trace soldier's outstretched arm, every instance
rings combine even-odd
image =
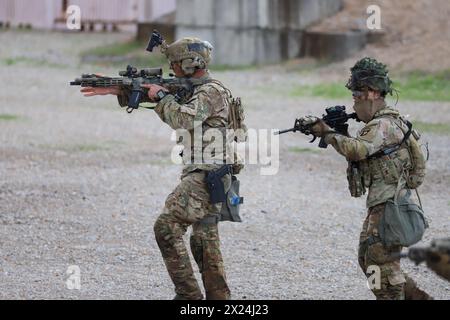
[[[380,132],[380,128],[379,122],[374,122],[368,124],[362,131],[359,136],[355,138],[335,133],[328,133],[325,137],[325,142],[332,145],[339,153],[346,157],[347,161],[359,161],[364,159],[378,151],[383,147],[383,143],[382,132]]]
[[[178,103],[174,96],[169,94],[160,101],[155,108],[155,110],[159,117],[173,129],[182,129],[191,130],[197,125],[199,125],[212,115],[213,107],[218,105],[223,104],[222,97],[216,89],[211,87],[208,87],[203,90],[197,91],[186,104],[182,104]]]
[[[119,87],[118,86],[114,86],[112,87],[83,87],[80,91],[84,96],[88,97],[92,96],[105,95],[111,94],[112,95],[119,95],[121,92]]]

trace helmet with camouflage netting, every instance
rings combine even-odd
[[[357,62],[351,69],[351,76],[346,86],[349,90],[356,91],[363,91],[367,88],[374,91],[379,91],[383,97],[388,94],[392,94],[393,89],[392,86],[392,82],[388,75],[388,71],[387,66],[379,62],[375,59],[366,57]]]
[[[162,48],[162,53],[164,53],[170,62],[173,63],[179,62],[183,71],[187,74],[193,74],[198,69],[206,69],[211,59],[211,52],[213,48],[209,42],[196,38],[186,37]]]

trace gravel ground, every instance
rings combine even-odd
[[[93,67],[79,64],[78,52],[96,44],[113,42],[125,35],[72,34],[24,32],[1,32],[0,77],[4,79],[0,96],[0,114],[14,114],[18,119],[0,122],[0,299],[171,299],[173,289],[154,239],[153,224],[161,210],[166,197],[177,184],[181,167],[170,163],[171,131],[152,111],[140,110],[130,115],[118,107],[114,97],[83,98],[76,88],[68,86],[68,81]],[[221,223],[222,249],[234,299],[374,299],[357,264],[357,246],[360,229],[365,216],[365,199],[353,199],[348,194],[345,175],[346,161],[332,150],[319,150],[299,133],[280,137],[280,165],[277,175],[265,176],[260,175],[261,165],[248,165],[240,177],[245,204],[242,208],[243,223]],[[248,126],[252,128],[283,128],[292,126],[294,117],[310,113],[320,115],[325,106],[352,102],[290,97],[286,93],[296,84],[321,81],[322,75],[294,72],[275,66],[257,70],[228,71],[214,74],[243,98],[247,109]],[[428,243],[432,238],[448,236],[450,227],[449,220],[450,151],[449,136],[424,134],[424,139],[430,142],[429,174],[420,194],[431,224],[423,243]],[[450,103],[416,102],[400,102],[399,110],[425,122],[449,123],[450,119]],[[449,299],[450,285],[422,266],[403,260],[403,267],[428,291],[438,299]],[[66,271],[69,265],[79,265],[81,273],[81,290],[69,290],[66,286]],[[106,68],[98,72],[115,75],[116,69]],[[294,148],[311,148],[302,151]]]

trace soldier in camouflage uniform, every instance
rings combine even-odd
[[[195,38],[184,38],[169,45],[163,44],[161,50],[167,57],[176,77],[188,77],[194,80],[195,85],[192,92],[182,97],[171,94],[163,87],[156,85],[144,85],[148,90],[148,102],[157,102],[155,109],[158,116],[173,129],[184,129],[181,143],[185,146],[182,155],[184,165],[181,176],[181,182],[166,199],[164,208],[154,225],[155,236],[169,274],[175,286],[175,299],[198,300],[203,299],[203,295],[196,280],[183,238],[188,227],[192,225],[193,231],[190,238],[190,248],[201,274],[207,299],[217,299],[224,300],[230,298],[230,291],[227,282],[220,247],[218,225],[221,203],[212,204],[205,180],[207,172],[221,168],[226,163],[233,163],[233,174],[238,173],[243,166],[235,162],[235,155],[229,156],[231,138],[225,134],[225,129],[229,128],[229,107],[231,92],[220,82],[211,78],[207,70],[212,48],[208,42]],[[210,154],[204,150],[214,137],[195,137],[194,132],[201,129],[203,133],[210,129],[216,129],[222,136],[224,143],[222,149],[215,144],[215,150]],[[126,106],[130,92],[100,88],[90,88],[81,90],[87,95],[112,93],[118,95],[120,106]],[[231,183],[231,174],[227,174],[222,179],[226,192]]]
[[[403,248],[399,246],[385,247],[381,240],[378,228],[379,222],[384,212],[386,200],[394,198],[397,190],[403,192],[407,188],[406,181],[402,178],[404,168],[412,167],[410,155],[406,147],[402,147],[396,152],[384,157],[377,156],[379,152],[387,147],[391,147],[400,144],[408,129],[398,111],[386,105],[385,97],[388,93],[392,94],[391,81],[388,76],[386,66],[370,58],[363,58],[351,70],[352,75],[346,87],[353,92],[354,108],[360,120],[366,123],[355,138],[337,133],[327,126],[324,121],[316,117],[308,116],[301,119],[303,124],[312,126],[312,131],[316,136],[324,137],[326,143],[330,144],[349,161],[348,177],[350,190],[353,196],[358,197],[365,193],[365,187],[369,189],[367,201],[368,214],[364,222],[360,236],[358,257],[360,265],[365,275],[369,266],[378,266],[381,274],[381,288],[372,288],[373,292],[378,299],[429,299],[428,295],[417,287],[414,281],[401,271],[399,258],[391,258]]]
[[[204,82],[196,86],[192,94],[179,101],[169,93],[159,100],[155,110],[159,117],[172,128],[188,130],[192,141],[182,141],[187,144],[183,152],[183,161],[185,165],[182,172],[180,183],[168,197],[162,213],[158,218],[154,226],[155,236],[170,276],[175,285],[176,299],[203,299],[202,294],[193,272],[186,247],[182,238],[189,226],[193,225],[193,232],[190,238],[190,248],[201,273],[207,299],[230,299],[230,291],[227,284],[220,246],[218,227],[219,215],[221,204],[212,204],[209,195],[205,181],[207,171],[219,169],[226,162],[232,161],[226,151],[228,147],[225,133],[223,137],[226,144],[222,150],[215,150],[215,154],[204,153],[206,147],[212,141],[204,136],[198,145],[194,141],[194,130],[201,128],[204,132],[212,128],[223,132],[228,126],[228,117],[230,97],[230,91],[219,82],[211,79],[206,69],[210,59],[211,44],[195,38],[184,38],[163,49],[176,76],[188,76]],[[160,91],[166,89],[153,85],[149,85],[149,97],[153,100],[157,98]],[[229,174],[223,178],[226,188],[230,185],[231,179]],[[238,166],[234,166],[236,174]]]

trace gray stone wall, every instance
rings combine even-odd
[[[195,36],[211,42],[214,47],[213,63],[224,65],[242,65],[280,62],[284,59],[296,57],[300,55],[302,39],[302,32],[307,26],[339,11],[342,5],[341,0],[177,0],[175,24],[176,24],[176,38],[187,36]]]

